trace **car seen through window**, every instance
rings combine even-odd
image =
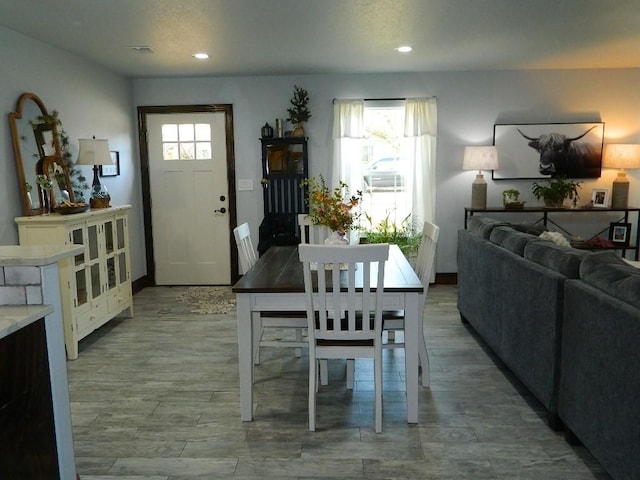
[[[405,185],[404,170],[404,163],[400,157],[388,157],[382,158],[375,161],[367,168],[363,171],[364,185],[367,190],[390,189],[403,190]]]

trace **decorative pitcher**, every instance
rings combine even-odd
[[[348,245],[349,241],[346,236],[346,231],[331,231],[328,237],[324,243],[328,245]]]

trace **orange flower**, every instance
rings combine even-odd
[[[309,215],[313,223],[317,225],[324,225],[334,231],[345,231],[354,227],[360,215],[360,211],[353,211],[360,204],[362,193],[358,190],[357,195],[347,196],[348,185],[341,181],[338,187],[331,190],[327,186],[323,176],[308,178],[301,183],[301,187],[308,187],[309,191],[307,197],[306,202],[309,208]]]

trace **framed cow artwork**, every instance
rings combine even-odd
[[[572,179],[597,178],[601,176],[601,169],[604,133],[604,122],[599,122],[586,123],[513,124],[494,124],[494,144],[497,148],[499,168],[492,172],[492,179],[536,179],[556,177],[564,177]]]

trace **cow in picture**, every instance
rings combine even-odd
[[[598,178],[601,173],[601,165],[602,145],[588,142],[577,142],[597,126],[594,126],[578,136],[571,138],[559,133],[546,133],[534,138],[527,135],[518,128],[518,132],[526,139],[529,140],[528,145],[540,154],[539,163],[539,173],[543,175],[549,175],[553,177],[582,178]]]

